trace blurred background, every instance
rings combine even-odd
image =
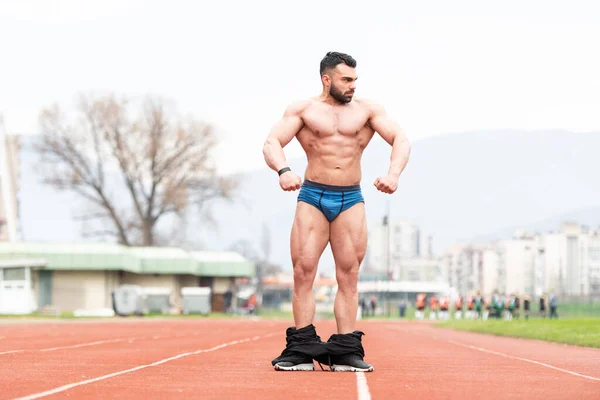
[[[282,192],[276,174],[265,166],[261,145],[289,102],[321,93],[318,64],[327,51],[347,52],[358,61],[358,96],[378,100],[404,129],[412,144],[412,155],[395,194],[388,196],[374,190],[373,179],[387,172],[391,148],[376,135],[363,157],[363,185],[369,228],[369,245],[358,282],[362,317],[510,319],[524,315],[527,300],[530,317],[600,316],[600,139],[600,54],[597,49],[599,5],[591,1],[507,1],[495,4],[472,1],[415,3],[411,2],[306,1],[299,4],[269,1],[0,1],[0,213],[0,315],[38,314],[92,316],[170,314],[290,314],[293,277],[288,240],[298,194]],[[328,247],[322,257],[315,286],[319,316],[331,316],[336,288],[334,259]],[[285,150],[290,166],[302,176],[307,161],[295,139]],[[414,313],[419,301],[425,301],[425,314]]]

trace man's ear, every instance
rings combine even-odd
[[[321,77],[321,78],[323,85],[328,87],[331,86],[331,77],[329,75],[325,74],[324,73]]]

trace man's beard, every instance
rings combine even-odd
[[[346,95],[339,90],[334,86],[333,85],[330,87],[330,91],[329,94],[337,101],[341,103],[348,103],[352,100],[352,96],[353,92],[349,93]]]

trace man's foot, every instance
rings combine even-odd
[[[285,352],[277,361],[274,365],[274,369],[280,371],[314,371],[314,366],[312,358],[308,357],[308,358],[304,355],[299,353],[289,352]]]
[[[286,329],[286,347],[283,351],[280,356],[271,361],[275,370],[282,371],[314,371],[313,358],[309,354],[318,352],[323,344],[317,335],[313,324],[298,330],[293,327]]]
[[[300,363],[296,363],[289,361],[281,361],[274,365],[274,369],[280,371],[314,371],[314,365],[311,358]]]
[[[331,369],[334,372],[371,372],[374,370],[373,366],[365,362],[361,356],[354,354],[347,354],[349,355],[337,356],[332,356],[331,359],[332,364]]]

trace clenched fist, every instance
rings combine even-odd
[[[374,185],[380,192],[391,194],[395,192],[398,186],[398,178],[393,176],[387,175],[386,176],[380,177],[375,180]]]
[[[297,175],[290,171],[288,171],[279,176],[279,183],[281,187],[284,191],[294,191],[300,189],[302,182],[301,178]]]

